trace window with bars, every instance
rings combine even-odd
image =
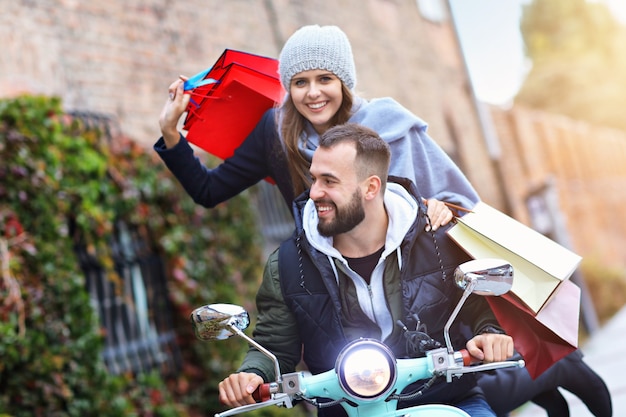
[[[114,236],[110,244],[116,275],[115,279],[110,276],[97,258],[90,254],[86,246],[78,239],[74,248],[81,268],[85,275],[86,286],[92,305],[98,316],[103,333],[105,344],[102,355],[108,370],[115,375],[127,372],[140,373],[157,369],[164,375],[177,373],[181,367],[181,356],[173,325],[173,310],[168,297],[164,263],[147,236],[126,222],[119,219],[115,225]],[[98,113],[77,111],[68,113],[83,122],[86,129],[99,129],[103,134],[103,139],[111,142],[118,131],[115,118]]]

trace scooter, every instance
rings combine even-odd
[[[341,404],[349,417],[391,417],[400,416],[423,417],[470,417],[467,413],[455,407],[441,404],[429,404],[397,409],[398,402],[416,398],[438,378],[445,377],[447,382],[468,373],[487,371],[507,367],[525,367],[524,361],[507,361],[484,364],[472,364],[467,350],[453,351],[449,330],[464,303],[471,293],[486,296],[499,296],[509,291],[513,281],[513,267],[506,262],[498,259],[481,259],[465,262],[456,268],[454,274],[455,282],[464,292],[444,327],[445,348],[431,338],[431,344],[420,335],[420,344],[433,347],[425,352],[425,357],[396,359],[390,349],[379,341],[365,338],[353,341],[344,348],[336,359],[335,368],[316,375],[303,371],[281,374],[278,360],[273,353],[257,343],[243,332],[250,324],[249,315],[242,307],[230,304],[211,304],[195,309],[190,316],[196,336],[202,340],[222,340],[237,334],[273,360],[277,381],[262,384],[254,394],[257,403],[238,407],[216,414],[215,417],[226,417],[270,406],[293,407],[298,401],[304,401],[318,408]],[[430,379],[422,388],[414,392],[404,393],[405,388],[415,382],[423,379]]]

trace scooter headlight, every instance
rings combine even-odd
[[[345,392],[354,397],[364,400],[374,400],[389,393],[395,384],[397,376],[395,358],[392,352],[386,346],[379,342],[371,339],[360,339],[346,346],[338,356],[335,367],[341,386]]]

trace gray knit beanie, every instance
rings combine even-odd
[[[279,58],[279,73],[283,87],[288,91],[292,78],[301,71],[320,69],[329,71],[336,75],[351,91],[356,84],[356,74],[353,56],[350,43],[344,32],[336,26],[328,26],[310,25],[301,27],[286,41]]]

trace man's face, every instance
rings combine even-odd
[[[310,192],[310,197],[315,203],[319,219],[318,230],[321,235],[329,237],[348,232],[360,224],[365,217],[363,202],[363,196],[357,178],[355,163],[356,150],[352,144],[341,143],[329,149],[318,148],[314,153],[310,170],[313,181]]]
[[[357,188],[349,202],[339,207],[334,203],[327,199],[315,200],[316,207],[319,215],[320,208],[324,209],[332,205],[335,213],[334,218],[320,218],[318,225],[318,231],[322,236],[331,237],[339,234],[348,232],[353,229],[365,219],[365,213],[362,201],[362,194],[359,188]]]

